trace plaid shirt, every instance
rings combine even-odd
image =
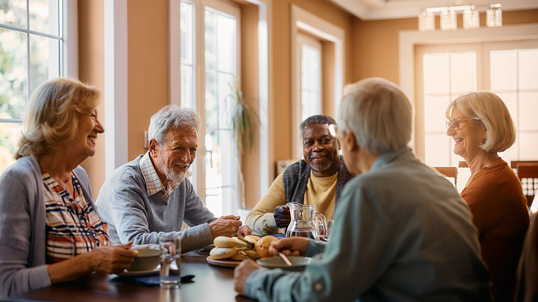
[[[46,228],[47,240],[46,245],[47,263],[56,263],[90,251],[96,247],[111,245],[108,235],[107,224],[103,222],[96,211],[86,200],[84,196],[79,182],[73,173],[71,174],[74,190],[74,196],[72,196],[45,171],[42,170],[46,211]]]
[[[166,188],[165,188],[160,180],[158,175],[152,162],[149,155],[149,150],[140,160],[139,165],[142,171],[143,176],[146,183],[146,187],[147,193],[150,196],[162,190],[163,190],[167,197],[178,187],[180,183],[178,183],[170,179]]]

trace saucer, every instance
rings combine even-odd
[[[132,277],[144,276],[159,275],[160,266],[157,266],[156,268],[152,270],[136,271],[129,271],[125,270],[124,272],[116,274],[119,276],[134,276]]]

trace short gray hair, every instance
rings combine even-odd
[[[379,78],[368,78],[344,87],[344,96],[340,105],[338,119],[339,131],[349,130],[354,134],[360,147],[371,153],[383,153],[395,151],[405,148],[411,139],[412,125],[412,106],[407,98],[397,85],[387,80]]]
[[[301,124],[299,128],[301,137],[305,127],[311,124],[321,124],[336,125],[336,122],[332,117],[324,115],[313,115],[304,120]]]
[[[168,105],[160,110],[151,117],[148,132],[148,140],[155,139],[159,144],[163,144],[165,138],[168,131],[171,127],[184,127],[194,129],[199,132],[201,120],[200,116],[193,110],[188,108],[181,108],[176,105]]]

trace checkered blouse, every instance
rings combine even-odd
[[[74,190],[74,196],[72,196],[45,171],[42,170],[46,211],[46,227],[47,241],[46,245],[47,263],[56,263],[89,251],[96,247],[101,246],[111,245],[108,235],[107,224],[103,222],[91,204],[87,202],[84,196],[79,182],[73,173],[71,174]]]

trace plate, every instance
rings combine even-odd
[[[242,261],[232,260],[228,260],[224,259],[218,260],[212,259],[209,257],[206,258],[206,259],[209,264],[217,266],[226,267],[230,267],[232,268],[238,266],[241,262]]]
[[[160,266],[158,266],[158,267],[152,270],[140,271],[129,271],[125,270],[124,272],[116,274],[119,276],[132,276],[136,277],[141,276],[146,276],[157,275],[159,274]]]

